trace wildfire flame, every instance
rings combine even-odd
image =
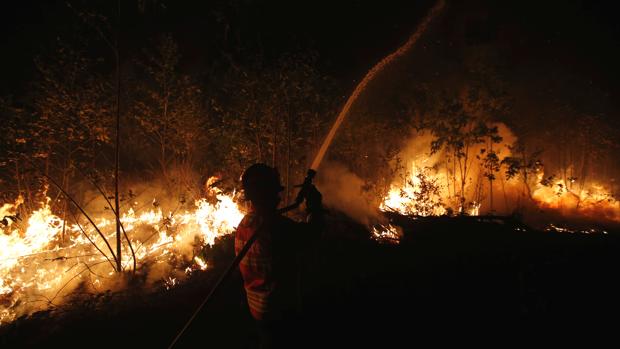
[[[543,171],[541,170],[531,196],[538,207],[561,211],[565,210],[585,216],[604,218],[615,221],[620,221],[620,203],[606,186],[594,181],[589,181],[573,190],[570,181],[561,179],[547,184],[543,179]],[[404,215],[429,216],[437,216],[447,214],[446,204],[452,201],[440,185],[434,198],[425,193],[425,182],[443,183],[446,175],[439,173],[434,174],[429,172],[423,173],[414,166],[404,182],[399,180],[392,184],[389,191],[380,204],[381,211],[394,211]],[[476,216],[480,214],[481,203],[471,202],[466,209],[468,215]],[[513,178],[506,183],[512,188],[519,186],[518,179]]]
[[[103,290],[108,282],[113,281],[116,277],[110,261],[112,257],[104,241],[92,225],[68,222],[53,213],[48,199],[22,223],[16,219],[18,207],[24,200],[20,197],[12,204],[4,204],[0,209],[0,218],[5,217],[0,226],[0,324],[12,321],[18,316],[61,303],[62,297],[81,284],[86,284],[94,291]],[[160,208],[138,213],[131,209],[121,215],[121,221],[134,249],[138,269],[147,264],[158,266],[169,273],[160,278],[167,287],[178,285],[181,264],[193,264],[184,270],[189,273],[194,269],[206,270],[209,264],[200,256],[191,256],[194,246],[213,245],[217,238],[233,232],[243,216],[232,195],[227,195],[215,187],[208,186],[210,193],[216,200],[209,201],[204,197],[194,202],[195,209],[181,212],[165,212]],[[111,244],[115,243],[115,225],[113,217],[93,217],[94,223]],[[134,263],[127,242],[123,241],[122,265],[125,271],[131,269]]]
[[[411,172],[405,174],[404,183],[393,183],[389,191],[380,205],[381,211],[395,211],[404,215],[427,216],[437,216],[446,214],[446,209],[441,203],[441,194],[440,187],[436,193],[432,193],[425,192],[425,183],[423,183],[430,174],[424,173],[413,164],[411,168]],[[436,181],[440,178],[434,175],[433,180]]]
[[[402,230],[398,227],[389,224],[385,225],[381,224],[377,227],[372,226],[371,236],[373,239],[381,243],[399,244],[402,237]]]
[[[543,185],[542,174],[539,174],[538,183],[536,189],[532,192],[532,197],[544,208],[562,211],[573,211],[585,216],[596,218],[605,218],[614,221],[620,222],[620,203],[606,186],[594,181],[589,182],[579,186],[573,184],[574,180],[559,179]]]
[[[545,171],[541,165],[529,186],[525,185],[522,178],[515,177],[508,179],[498,178],[494,181],[496,201],[502,201],[490,211],[488,203],[489,180],[475,181],[480,176],[480,172],[472,174],[463,189],[467,194],[478,191],[480,199],[487,200],[480,202],[473,200],[465,203],[464,207],[460,207],[459,190],[447,188],[451,182],[449,173],[444,168],[435,166],[438,163],[425,154],[418,154],[412,159],[414,163],[405,175],[400,177],[392,183],[379,208],[385,212],[391,211],[410,216],[433,216],[448,215],[452,212],[464,212],[468,215],[475,216],[482,214],[510,214],[515,206],[524,203],[548,211],[560,213],[566,217],[588,217],[600,220],[620,222],[620,204],[609,187],[593,180],[579,181],[572,179],[554,179],[549,177],[545,180]],[[373,228],[374,239],[391,239],[398,236],[387,226]],[[417,167],[415,162],[434,165],[430,167]],[[562,232],[574,230],[552,227],[554,231]],[[582,230],[578,232],[592,233],[592,230]],[[509,203],[508,197],[515,198],[513,203]],[[475,182],[484,184],[476,187]],[[504,205],[500,210],[496,207],[500,205]],[[530,191],[528,196],[525,191]]]

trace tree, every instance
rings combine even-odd
[[[217,84],[220,88],[211,100],[211,107],[217,123],[213,128],[220,129],[216,147],[222,154],[223,160],[220,166],[230,172],[239,173],[250,164],[258,161],[268,163],[280,169],[285,189],[283,197],[284,201],[290,198],[293,184],[302,180],[310,162],[309,158],[322,140],[327,117],[332,116],[331,81],[316,69],[313,55],[287,55],[280,58],[276,64],[268,65],[259,59],[247,67],[233,65],[231,69],[223,73]]]
[[[483,175],[489,182],[489,203],[490,211],[493,212],[493,182],[496,178],[496,173],[500,172],[501,165],[499,157],[497,153],[493,150],[491,145],[491,149],[487,152],[485,148],[481,150],[482,159]]]
[[[525,192],[528,198],[532,200],[532,187],[536,185],[537,178],[537,174],[541,172],[543,168],[543,165],[540,156],[542,154],[542,150],[537,150],[529,153],[522,141],[511,147],[513,156],[506,157],[499,163],[505,167],[505,175],[508,180],[515,178],[519,178],[523,186]]]
[[[431,155],[443,151],[446,157],[446,166],[452,177],[452,187],[458,200],[458,211],[463,214],[467,197],[466,188],[473,165],[475,148],[488,141],[490,145],[501,142],[502,138],[499,136],[497,127],[489,127],[486,121],[475,117],[467,112],[462,101],[457,99],[447,103],[437,120],[431,124],[431,132],[435,138],[431,143]],[[480,160],[479,154],[475,156]],[[457,182],[459,190],[457,194]]]
[[[188,187],[188,182],[199,158],[198,150],[207,147],[209,139],[207,135],[209,118],[202,104],[203,95],[201,90],[193,79],[179,72],[180,53],[177,45],[171,34],[165,34],[158,39],[154,49],[145,51],[137,63],[140,69],[135,85],[134,103],[132,108],[134,120],[137,124],[136,131],[148,140],[148,144],[155,146],[159,150],[155,158],[161,174],[167,183]]]

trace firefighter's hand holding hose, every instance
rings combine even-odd
[[[303,183],[297,186],[301,188],[295,200],[295,205],[299,206],[305,199],[306,203],[306,208],[307,212],[312,214],[320,212],[323,210],[322,203],[322,195],[313,183],[313,179],[316,174],[316,171],[309,169],[306,177]]]
[[[296,200],[295,200],[297,204],[301,204],[305,199],[306,205],[306,209],[308,213],[315,213],[323,210],[322,203],[322,194],[318,190],[315,185],[311,184],[304,185],[297,196]]]
[[[324,215],[325,211],[322,204],[322,195],[312,182],[312,180],[316,172],[312,170],[308,170],[308,175],[304,181],[304,183],[298,186],[300,190],[295,200],[294,206],[298,206],[305,201],[305,208],[308,215],[306,218],[306,222],[310,224],[310,231],[320,232],[324,230],[325,224]]]

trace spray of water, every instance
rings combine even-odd
[[[347,100],[321,146],[311,165],[311,169],[317,170],[338,129],[354,103],[367,86],[375,77],[379,73],[388,65],[405,54],[411,49],[426,30],[428,26],[432,21],[443,9],[445,5],[445,0],[439,0],[424,19],[416,30],[409,38],[405,44],[389,55],[385,57],[370,70],[356,87]]]

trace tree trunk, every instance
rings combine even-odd
[[[61,244],[64,246],[66,230],[66,219],[67,219],[66,215],[68,207],[67,203],[67,199],[65,198],[64,202],[63,211],[63,219],[62,217],[63,222],[62,229],[61,240]]]
[[[506,193],[505,184],[505,180],[503,176],[500,177],[501,180],[503,196],[504,198],[505,208],[506,214],[508,211],[509,205],[508,203],[508,199]]]
[[[277,129],[278,127],[276,118],[275,115],[273,121],[272,119],[273,135],[272,154],[272,167],[276,168],[277,155],[276,157],[277,149]]]
[[[493,213],[493,182],[492,177],[494,174],[494,170],[493,163],[490,167],[489,182],[489,197],[490,201],[489,206],[490,207],[489,211]],[[491,140],[489,140],[489,144],[490,152],[493,152],[492,144],[493,144]]]
[[[164,91],[163,120],[164,121],[160,141],[160,157],[161,155],[160,163],[162,174],[165,180],[168,181],[167,166],[167,160],[166,147],[167,139],[168,121],[167,117],[168,107],[168,97],[167,88],[164,80]]]
[[[291,132],[292,134],[291,127],[291,114],[289,110],[287,113],[287,154],[286,177],[286,185],[285,200],[285,205],[288,205],[289,200],[290,186],[290,180],[291,158]]]
[[[19,167],[18,161],[16,158],[15,163],[15,173],[17,188],[17,192],[18,196],[21,195],[21,181]]]
[[[581,203],[581,199],[584,188],[586,181],[587,174],[588,158],[587,154],[590,154],[589,149],[586,148],[588,147],[584,147],[582,153],[581,176],[580,174],[579,193],[577,196],[577,203],[576,208],[578,209],[580,207]]]
[[[532,192],[529,183],[528,170],[529,172],[528,163],[528,159],[526,155],[525,146],[522,151],[523,167],[523,179],[526,191],[529,199],[533,201]]]
[[[118,0],[117,3],[118,17],[116,43],[116,103],[116,131],[115,154],[115,207],[116,229],[116,262],[117,272],[122,272],[121,244],[121,231],[119,199],[119,168],[120,146],[120,106],[121,92],[120,69],[120,57],[119,36],[121,19],[120,21],[120,0]]]
[[[449,200],[452,196],[451,194],[450,187],[449,172],[449,160],[446,156],[445,161],[446,174],[445,178],[446,182],[446,186],[448,193],[448,198]]]

